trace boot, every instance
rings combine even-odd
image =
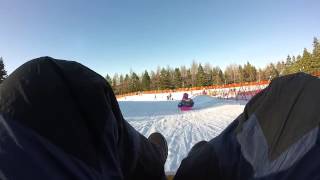
[[[168,149],[167,142],[165,138],[161,133],[155,132],[156,133],[152,133],[148,138],[149,142],[150,142],[156,146],[160,153],[161,159],[163,163],[164,164],[165,164],[168,154]]]

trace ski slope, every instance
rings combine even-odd
[[[244,101],[223,100],[208,96],[197,96],[193,98],[195,104],[192,111],[184,112],[180,112],[177,107],[178,101],[182,96],[183,93],[173,93],[172,96],[174,100],[167,101],[165,97],[169,94],[156,94],[156,99],[154,94],[133,96],[124,98],[118,99],[120,107],[125,118],[132,126],[146,137],[147,137],[154,132],[159,132],[164,135],[168,143],[169,152],[168,153],[168,158],[165,167],[166,172],[175,172],[179,166],[182,160],[187,154],[194,144],[202,140],[209,140],[218,135],[233,120],[243,111],[246,102]]]

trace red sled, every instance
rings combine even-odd
[[[180,107],[180,110],[183,111],[188,111],[193,109],[191,108],[193,107],[184,106]]]

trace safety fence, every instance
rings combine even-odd
[[[117,99],[122,97],[138,95],[147,94],[158,94],[167,93],[182,92],[203,91],[205,94],[213,96],[217,96],[221,98],[230,98],[233,96],[227,94],[232,94],[232,91],[237,91],[239,94],[239,88],[241,93],[243,90],[252,89],[254,88],[252,87],[259,87],[263,86],[264,87],[268,85],[270,81],[261,81],[259,82],[252,82],[238,83],[219,85],[204,86],[185,88],[171,89],[161,90],[141,91],[119,95],[117,95]],[[240,95],[244,97],[245,94]]]

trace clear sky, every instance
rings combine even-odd
[[[314,0],[103,0],[99,1],[77,0],[0,0],[0,54],[4,59],[6,68],[9,73],[26,61],[36,57],[45,56],[79,61],[102,75],[128,72],[132,70],[141,73],[144,69],[155,70],[158,65],[175,67],[182,65],[190,65],[193,60],[204,63],[206,62],[223,67],[231,63],[243,63],[249,61],[256,65],[261,67],[270,62],[275,62],[284,58],[289,54],[295,55],[302,52],[304,47],[311,48],[314,35],[320,38],[320,0]]]

